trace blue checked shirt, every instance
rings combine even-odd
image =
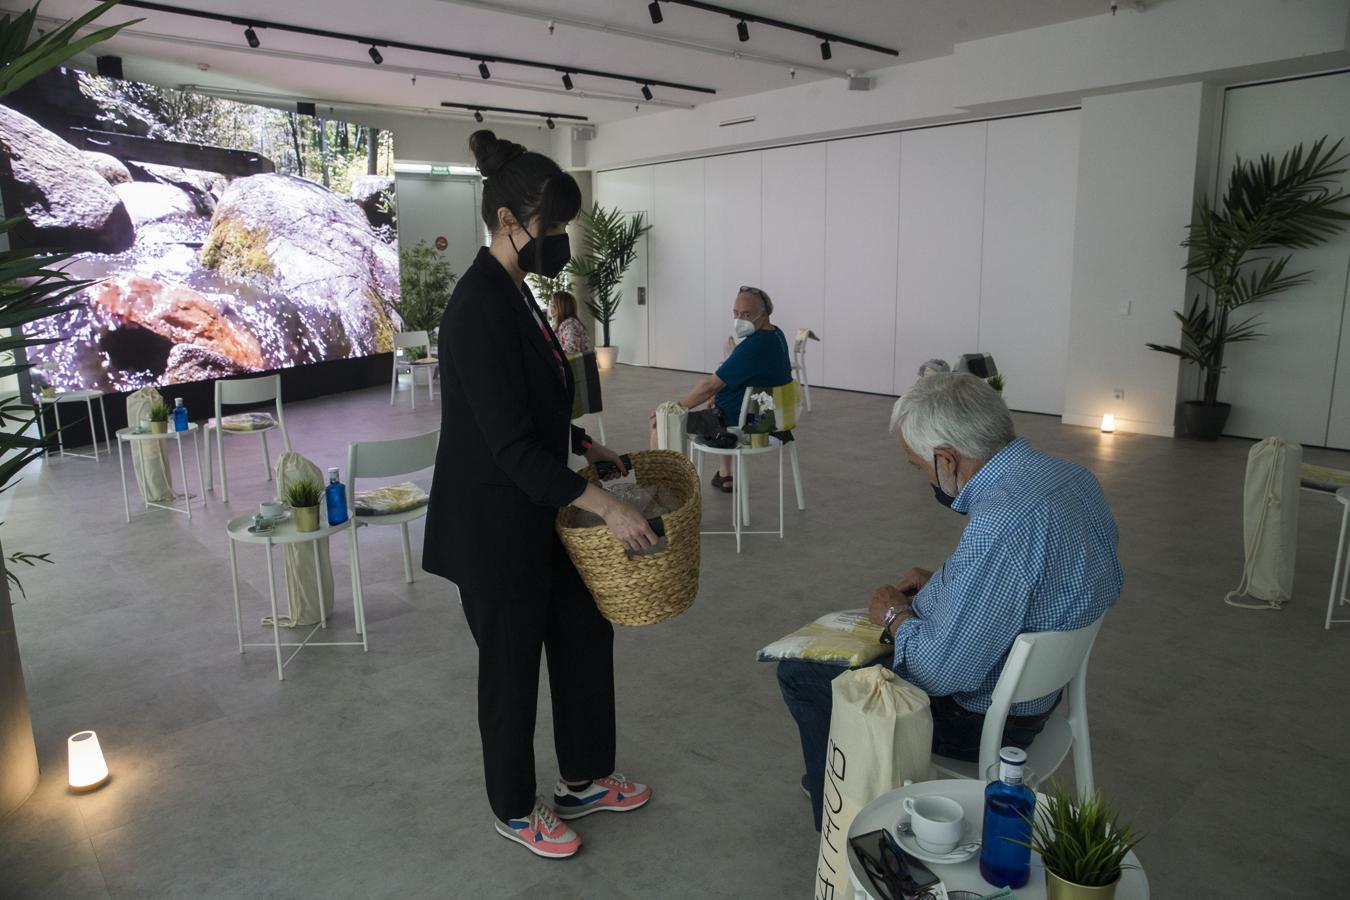
[[[914,617],[899,625],[895,640],[894,670],[933,696],[951,695],[964,709],[986,712],[1008,652],[1019,633],[1072,630],[1092,624],[1118,599],[1124,579],[1117,557],[1117,528],[1097,479],[1081,466],[1034,451],[1021,437],[993,456],[960,491],[951,508],[970,516],[957,548],[913,600]],[[1012,715],[1036,715],[1053,709],[1057,692],[1012,706]]]

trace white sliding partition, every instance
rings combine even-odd
[[[825,196],[826,144],[819,143],[762,151],[762,273],[759,286],[770,294],[775,304],[774,322],[784,333],[791,344],[799,327],[810,327],[827,343],[831,338],[824,325],[825,283]],[[808,350],[807,372],[811,383],[822,383],[821,365],[823,344],[812,343]]]
[[[894,383],[894,340],[896,309],[896,250],[898,238],[898,196],[900,173],[900,134],[889,134],[829,142],[827,146],[825,238],[826,283],[822,383],[834,387],[890,394]]]
[[[1256,438],[1276,435],[1306,444],[1350,447],[1350,344],[1343,333],[1347,270],[1350,259],[1350,234],[1343,232],[1324,246],[1295,251],[1288,272],[1311,271],[1311,283],[1290,290],[1270,300],[1239,309],[1237,316],[1259,315],[1263,339],[1228,347],[1219,398],[1234,405],[1226,433]],[[1341,151],[1350,150],[1350,72],[1335,75],[1233,89],[1226,92],[1218,191],[1222,191],[1237,156],[1250,161],[1267,152],[1278,158],[1300,141],[1307,150],[1318,137],[1348,138]],[[1350,189],[1350,175],[1340,176],[1341,186]]]
[[[979,336],[987,123],[980,123],[919,130],[902,133],[899,205],[898,285],[893,390],[901,394],[916,380],[918,367],[929,358],[943,358],[954,365],[961,353],[977,351]]]
[[[651,366],[704,372],[706,331],[705,326],[705,160],[690,160],[654,166],[653,230],[649,244],[649,299]]]
[[[991,353],[1007,381],[1004,397],[1012,409],[1059,415],[1063,410],[1073,258],[1079,115],[1076,111],[996,120],[988,123],[979,332],[979,350]]]
[[[703,359],[702,370],[714,372],[722,362],[726,341],[732,330],[732,307],[739,285],[761,286],[761,153],[751,152],[710,158],[705,161],[705,266]]]
[[[611,342],[619,348],[618,360],[622,363],[645,366],[650,364],[648,333],[649,324],[648,305],[638,305],[638,289],[649,286],[647,248],[651,234],[639,250],[639,257],[627,273],[620,287],[621,301],[611,328]],[[654,169],[651,165],[599,173],[595,176],[595,203],[610,209],[617,208],[628,214],[643,213],[646,221],[652,223]],[[593,341],[599,346],[601,338],[598,327]]]
[[[395,200],[398,218],[399,249],[410,249],[423,241],[434,248],[436,237],[446,237],[447,249],[439,254],[456,275],[462,275],[474,261],[480,248],[486,244],[486,227],[481,218],[481,178],[462,176],[447,177],[400,173],[395,176]]]

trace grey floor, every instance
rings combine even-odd
[[[915,564],[936,565],[956,542],[963,520],[939,507],[886,433],[889,398],[820,390],[799,434],[808,510],[789,509],[786,538],[751,536],[737,557],[731,537],[705,538],[700,598],[689,612],[663,625],[617,632],[621,770],[655,786],[651,806],[633,815],[582,819],[583,853],[569,862],[539,861],[491,832],[474,715],[475,649],[449,584],[424,574],[405,586],[396,529],[367,529],[362,540],[371,649],[306,649],[278,683],[269,651],[236,652],[223,522],[270,495],[253,441],[230,441],[231,506],[212,500],[189,521],[163,511],[138,512],[124,525],[115,463],[68,459],[33,468],[0,502],[4,550],[51,551],[56,565],[22,573],[27,594],[15,607],[44,776],[34,797],[0,825],[0,895],[7,897],[535,897],[615,898],[808,897],[817,842],[798,783],[803,762],[769,665],[755,662],[755,649],[821,613],[862,604],[869,590]],[[1241,484],[1249,442],[1198,443],[1064,427],[1051,417],[1017,415],[1018,427],[1039,448],[1083,462],[1101,479],[1119,522],[1127,589],[1096,643],[1089,684],[1096,779],[1148,836],[1139,849],[1156,898],[1345,896],[1350,700],[1344,687],[1350,628],[1321,629],[1340,508],[1328,498],[1303,494],[1295,601],[1279,612],[1232,610],[1221,599],[1241,576]],[[287,407],[295,445],[322,466],[344,463],[346,441],[406,435],[437,427],[437,409],[392,407],[378,388]],[[623,368],[605,378],[609,442],[625,450],[646,446],[646,410],[683,392],[690,374]],[[70,796],[64,786],[65,737],[87,727],[99,733],[114,779],[96,794]],[[258,550],[245,550],[245,613],[258,640],[267,587]],[[556,778],[545,692],[536,743],[541,790]],[[346,544],[334,544],[340,632],[351,628]],[[769,461],[756,477],[755,510],[764,525],[773,504]],[[1309,450],[1308,460],[1350,468],[1350,454]],[[709,522],[728,523],[728,501],[707,495]]]

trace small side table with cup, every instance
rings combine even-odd
[[[905,853],[919,860],[937,876],[954,900],[967,900],[992,894],[1000,890],[983,879],[979,862],[986,782],[970,779],[945,779],[908,784],[875,799],[858,812],[849,829],[848,863],[856,900],[892,900],[874,890],[872,880],[850,841],[878,830],[888,830]],[[1127,857],[1115,894],[1115,900],[1149,900],[1148,881],[1133,851]],[[1046,872],[1037,854],[1031,853],[1031,880],[1012,892],[1018,900],[1046,900]],[[1038,805],[1047,801],[1039,792],[1035,796]]]
[[[191,434],[195,460],[198,468],[202,502],[205,506],[206,490],[198,435],[199,425],[189,422],[183,430],[169,429],[165,431],[144,430],[139,426],[119,429],[116,433],[118,440],[119,472],[121,476],[125,519],[130,523],[129,502],[122,447],[123,443],[175,440],[177,444],[183,490],[183,507],[151,501],[143,496],[144,508],[155,507],[186,515],[190,521],[192,513],[192,500],[188,487],[182,438],[184,434]]]
[[[358,646],[368,651],[365,629],[361,627],[360,641],[314,641],[314,636],[321,630],[327,630],[328,610],[332,608],[331,597],[325,605],[320,555],[315,552],[315,570],[320,609],[319,623],[312,626],[302,641],[280,641],[280,625],[272,550],[274,546],[317,541],[346,530],[352,538],[351,559],[356,560],[354,520],[349,518],[335,525],[320,514],[315,530],[302,531],[297,527],[294,512],[279,502],[269,501],[261,504],[259,513],[242,515],[231,520],[227,525],[233,593],[239,651],[242,655],[247,647],[272,647],[275,653],[278,680],[284,680],[284,668],[305,646]],[[265,547],[267,575],[273,637],[272,642],[246,642],[243,635],[237,557],[237,543],[257,544]],[[363,595],[360,584],[353,569],[353,602],[355,623],[364,623]],[[281,650],[282,646],[295,648],[283,662]]]

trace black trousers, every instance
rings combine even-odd
[[[487,792],[493,813],[502,820],[529,816],[536,794],[534,744],[541,650],[546,651],[553,713],[555,749],[562,779],[582,782],[609,775],[614,769],[616,735],[613,666],[613,628],[602,616],[559,540],[553,539],[547,591],[531,596],[461,594],[463,609],[479,649],[478,710]]]

